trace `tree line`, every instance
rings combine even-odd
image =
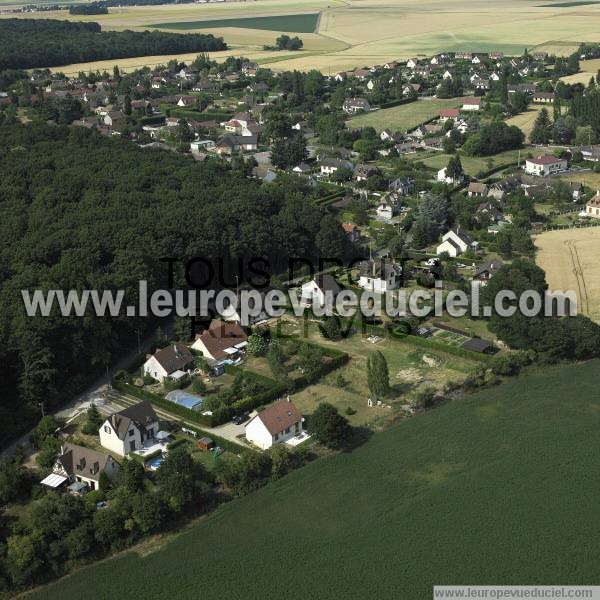
[[[129,31],[102,31],[100,24],[44,19],[0,19],[0,70],[58,66],[74,63],[142,56],[225,50],[227,46],[222,38],[217,38],[210,34],[183,34],[154,31],[133,32]]]

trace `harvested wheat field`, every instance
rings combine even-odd
[[[585,228],[546,232],[536,237],[535,242],[537,249],[536,263],[545,271],[550,290],[574,290],[578,299],[578,313],[583,314],[600,323],[600,264],[597,259],[600,248],[600,227]]]

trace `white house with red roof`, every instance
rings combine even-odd
[[[302,419],[301,415],[293,403],[289,400],[279,400],[258,413],[246,424],[245,429],[246,440],[264,450],[269,448],[278,443],[284,443],[293,438],[302,434],[303,430]]]
[[[566,159],[556,157],[548,155],[525,159],[525,172],[532,175],[545,176],[560,172],[566,170],[568,163]]]

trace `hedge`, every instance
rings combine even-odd
[[[151,116],[146,116],[141,118],[140,121],[141,125],[152,125],[156,124],[163,123],[165,122],[165,118],[164,115],[153,115]]]
[[[379,108],[382,109],[390,108],[414,102],[419,98],[415,97],[411,97],[409,98],[405,98],[393,101],[386,102],[379,105]]]
[[[139,399],[148,401],[159,408],[192,422],[212,428],[214,419],[211,415],[203,415],[197,412],[167,400],[157,394],[152,393],[114,378],[112,382],[113,387],[119,391],[133,396]]]
[[[415,345],[455,355],[464,358],[481,362],[489,362],[490,357],[484,354],[474,352],[457,347],[448,345],[425,338],[408,334],[396,335],[393,334],[395,338],[401,341],[406,341]]]
[[[198,438],[203,437],[208,437],[213,440],[215,444],[226,450],[235,454],[251,453],[256,451],[252,449],[252,448],[240,445],[236,443],[216,435],[210,432],[205,431],[199,428],[185,425],[185,429],[196,432]]]

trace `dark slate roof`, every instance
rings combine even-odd
[[[186,366],[193,362],[193,356],[187,347],[183,344],[176,342],[165,347],[157,351],[153,356],[158,361],[168,374],[170,374],[178,370],[185,370]]]
[[[112,414],[108,419],[120,440],[125,438],[132,423],[136,424],[139,428],[143,428],[152,423],[159,420],[150,402],[148,401],[142,401],[123,410],[117,413]]]
[[[494,347],[492,343],[486,340],[479,338],[473,338],[464,342],[462,345],[463,348],[470,351],[484,353],[488,352],[494,349]]]
[[[320,289],[324,292],[331,291],[333,295],[337,295],[341,291],[341,287],[331,275],[327,274],[321,274],[316,277],[315,281]]]

